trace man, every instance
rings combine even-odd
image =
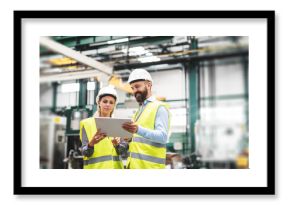
[[[135,69],[130,75],[128,81],[133,91],[134,96],[139,104],[139,108],[133,117],[133,122],[123,124],[123,128],[129,132],[134,134],[132,140],[129,145],[129,156],[127,160],[127,169],[160,169],[165,168],[166,152],[166,145],[170,123],[170,115],[167,104],[159,101],[153,96],[151,90],[153,81],[149,73],[143,69]]]

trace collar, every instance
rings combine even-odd
[[[152,102],[156,100],[156,97],[155,96],[151,96],[144,101],[144,105],[145,105],[149,102]]]

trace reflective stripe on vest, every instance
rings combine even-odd
[[[161,148],[165,148],[166,146],[166,144],[156,143],[158,142],[153,142],[149,140],[148,140],[145,138],[140,137],[136,137],[132,139],[133,142],[137,142],[146,144],[156,147]]]
[[[91,158],[87,160],[84,160],[84,165],[94,164],[97,163],[107,161],[112,161],[110,160],[117,161],[121,161],[119,156],[115,156],[107,155],[108,156],[104,156],[93,158]]]
[[[138,153],[130,152],[130,156],[133,158],[140,159],[140,160],[144,160],[160,164],[165,164],[165,159],[163,158],[152,157],[152,156],[142,154]]]

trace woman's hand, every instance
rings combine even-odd
[[[115,147],[119,145],[120,143],[120,137],[115,137],[111,140],[112,142]]]
[[[92,147],[96,144],[98,143],[107,136],[106,133],[101,132],[101,129],[98,129],[98,130],[94,136],[89,143],[89,146]]]
[[[129,137],[125,137],[123,138],[125,142],[129,142],[133,139]]]

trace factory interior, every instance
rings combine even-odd
[[[40,121],[40,169],[83,169],[83,158],[80,148],[80,120],[93,116],[97,110],[96,97],[100,89],[105,86],[113,86],[118,92],[118,102],[114,113],[114,117],[125,118],[131,118],[138,108],[138,104],[127,81],[130,74],[135,68],[143,68],[149,72],[153,80],[152,92],[157,99],[170,104],[171,124],[166,146],[166,169],[249,169],[248,102],[248,60],[249,48],[247,36],[51,36],[40,38]]]

